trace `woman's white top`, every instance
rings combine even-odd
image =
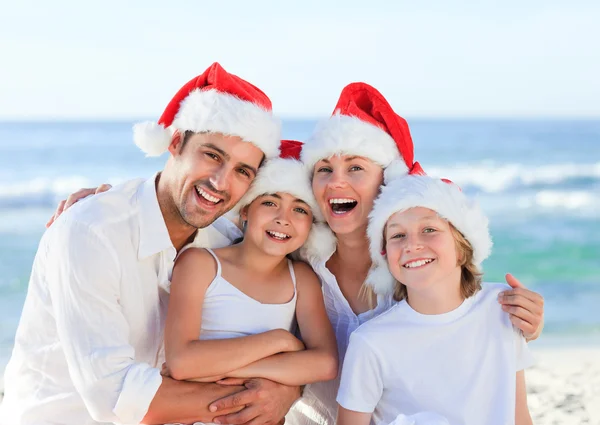
[[[302,398],[286,416],[286,424],[295,425],[310,425],[321,424],[334,425],[337,417],[337,405],[336,398],[340,381],[341,369],[351,333],[363,323],[377,316],[388,309],[393,305],[392,299],[379,298],[375,309],[356,315],[351,308],[348,302],[342,293],[335,276],[326,268],[326,261],[315,262],[311,265],[321,280],[326,310],[336,336],[338,348],[340,372],[337,379],[313,384],[306,386]]]

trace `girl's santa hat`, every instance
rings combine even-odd
[[[267,158],[279,156],[280,122],[273,117],[271,101],[261,90],[248,82],[224,70],[219,63],[214,63],[202,74],[189,81],[180,89],[169,103],[157,123],[153,122],[138,123],[134,127],[134,143],[149,156],[158,156],[167,151],[174,131],[215,132],[241,137],[244,141],[253,143],[262,150]]]
[[[387,101],[379,91],[367,84],[358,82],[350,84],[343,89],[332,116],[326,121],[318,126],[316,131],[303,147],[302,160],[311,172],[319,160],[328,158],[334,155],[355,155],[365,157],[386,168],[394,161],[398,172],[417,174],[423,173],[419,164],[414,161],[413,143],[408,125],[405,119],[395,113]]]
[[[425,175],[410,175],[389,180],[376,200],[371,214],[367,232],[370,242],[370,249],[373,265],[366,282],[377,294],[388,295],[393,293],[396,282],[389,270],[384,249],[384,229],[388,220],[393,214],[417,207],[423,207],[435,211],[438,215],[451,223],[470,243],[474,252],[473,261],[478,267],[491,253],[492,242],[488,227],[488,220],[478,205],[464,194],[457,185],[446,179],[441,180]]]
[[[310,263],[331,257],[336,248],[336,238],[325,222],[324,216],[321,212],[313,193],[309,174],[304,164],[299,160],[303,143],[295,141],[282,140],[280,150],[280,157],[271,159],[261,166],[248,191],[232,211],[238,213],[258,197],[267,194],[282,192],[288,193],[305,202],[310,206],[313,216],[313,224],[306,242],[296,254],[302,259]]]

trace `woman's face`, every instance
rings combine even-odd
[[[242,214],[242,219],[247,221],[247,225],[244,240],[251,242],[269,255],[280,256],[290,254],[302,246],[307,240],[313,220],[312,212],[309,206],[303,201],[287,193],[279,192],[274,194],[268,194],[256,198]]]
[[[319,161],[314,165],[312,186],[314,194],[321,210],[329,226],[336,235],[350,234],[359,230],[366,232],[368,221],[368,216],[372,209],[373,203],[379,192],[380,187],[383,182],[383,168],[365,157],[349,155],[337,155]]]

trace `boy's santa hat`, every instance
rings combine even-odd
[[[167,151],[174,131],[215,132],[240,137],[245,141],[253,143],[262,150],[267,158],[279,156],[280,122],[273,117],[271,101],[261,90],[248,82],[224,70],[219,63],[214,63],[205,72],[186,83],[175,95],[169,103],[157,123],[153,122],[138,123],[134,127],[134,143],[149,156],[158,156]]]
[[[441,180],[425,175],[409,175],[389,180],[382,190],[375,202],[371,213],[367,232],[370,242],[370,249],[373,265],[366,282],[377,294],[386,295],[393,293],[396,282],[389,270],[384,250],[384,231],[387,221],[393,214],[417,207],[423,207],[435,211],[438,215],[451,223],[470,243],[474,252],[473,261],[477,267],[491,254],[492,242],[488,227],[488,220],[477,203],[467,197],[458,186],[446,179]]]
[[[313,224],[306,243],[299,249],[298,256],[305,261],[311,262],[328,258],[334,253],[336,245],[336,238],[328,226],[314,196],[309,174],[305,166],[299,159],[303,144],[296,141],[282,140],[280,150],[280,157],[271,159],[261,166],[248,191],[233,210],[238,213],[258,197],[267,194],[282,192],[288,193],[307,203],[312,210],[313,218]]]
[[[332,116],[318,126],[316,131],[303,147],[302,160],[311,172],[319,160],[328,158],[334,155],[355,155],[365,157],[386,168],[393,162],[396,162],[397,172],[417,174],[423,173],[419,164],[414,161],[413,143],[408,125],[405,119],[395,113],[387,101],[379,91],[367,84],[358,82],[350,84],[343,89]]]

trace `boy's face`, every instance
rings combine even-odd
[[[264,252],[274,256],[280,256],[290,254],[302,246],[307,240],[313,219],[311,209],[306,203],[287,193],[279,192],[275,194],[264,195],[257,198],[242,213],[242,220],[248,220],[244,240],[250,241]]]
[[[436,212],[422,207],[416,207],[402,212],[398,212],[391,216],[386,225],[385,232],[386,251],[389,269],[395,279],[407,286],[409,291],[421,291],[428,290],[438,285],[454,284],[457,274],[460,278],[460,268],[457,261],[456,245],[448,222],[438,216]],[[460,286],[460,279],[456,283]]]
[[[175,135],[169,149],[172,155],[170,190],[174,205],[182,220],[187,224],[196,228],[207,227],[219,217],[228,211],[238,202],[248,189],[255,176],[263,157],[263,152],[253,144],[244,141],[239,137],[207,132],[192,134],[184,144],[179,136]]]

